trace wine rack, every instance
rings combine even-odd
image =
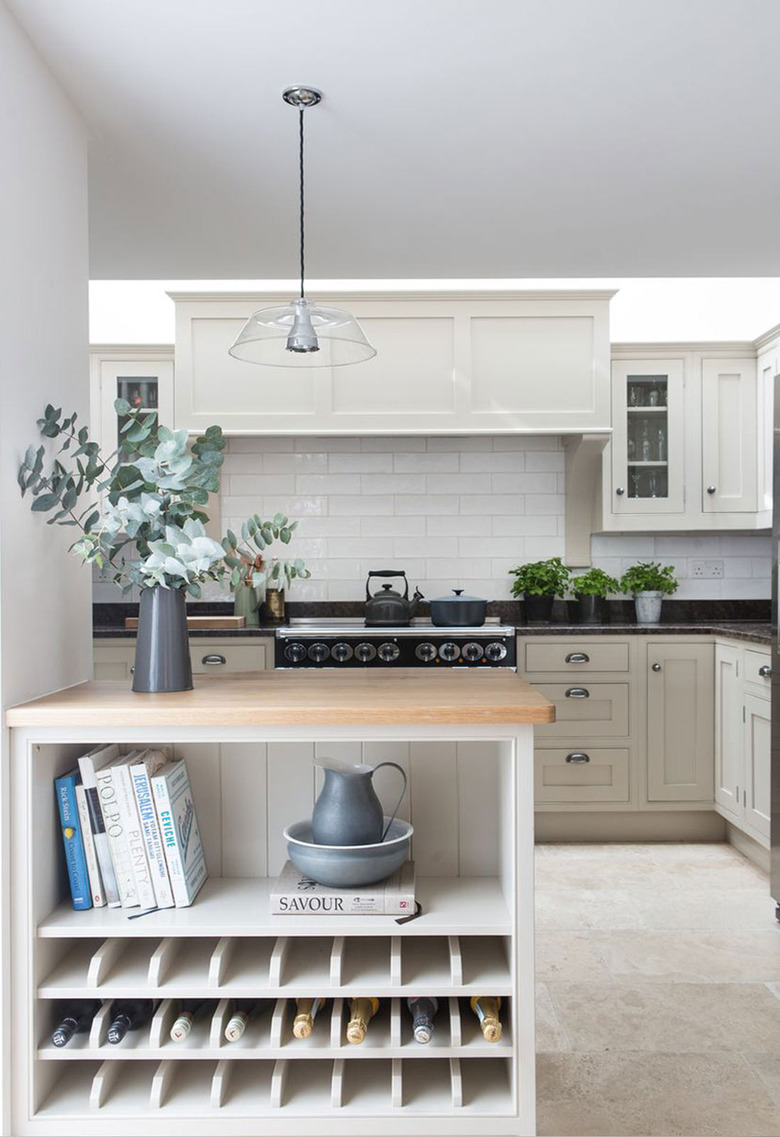
[[[491,738],[488,727],[458,729],[458,737],[356,741],[362,728],[326,751],[374,763],[389,756],[404,763],[410,778],[409,818],[415,826],[414,849],[421,914],[406,923],[387,916],[269,915],[270,885],[285,856],[276,830],[310,810],[317,787],[311,761],[320,745],[314,738],[287,744],[213,736],[203,743],[194,729],[142,740],[150,745],[163,742],[187,760],[212,875],[191,907],[136,915],[118,908],[76,912],[67,901],[51,781],[86,749],[104,740],[81,730],[14,738],[15,804],[26,893],[17,900],[27,917],[16,924],[15,1070],[15,1134],[53,1137],[68,1129],[92,1135],[154,1135],[308,1137],[401,1137],[425,1132],[444,1137],[469,1137],[482,1133],[526,1137],[534,1133],[533,935],[532,930],[532,741],[529,727],[521,758],[517,736]],[[158,1004],[150,1023],[113,1045],[106,1040],[112,1002],[118,998],[154,999]],[[67,999],[101,1000],[91,1028],[60,1049],[50,1042],[59,1010]],[[500,995],[503,1032],[499,1042],[487,1043],[468,1001],[472,995]],[[434,995],[440,1003],[430,1043],[416,1043],[406,999]],[[350,998],[369,994],[381,1001],[361,1045],[346,1040]],[[180,1043],[170,1039],[170,1029],[182,999],[211,1000],[213,1007]],[[235,1043],[223,1035],[236,999],[260,999],[265,1004]],[[308,1039],[291,1034],[296,997],[325,998]],[[266,802],[260,814],[247,803]]]

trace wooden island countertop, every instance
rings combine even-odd
[[[90,681],[6,710],[6,724],[11,727],[260,726],[447,724],[540,724],[555,721],[553,705],[515,672],[502,670],[450,669],[433,672],[416,669],[379,670],[370,669],[267,671],[215,676],[196,676],[193,691],[164,694],[135,694],[125,681]]]

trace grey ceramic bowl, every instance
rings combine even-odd
[[[354,888],[379,882],[391,875],[409,858],[409,842],[414,828],[408,823],[396,818],[390,825],[385,841],[377,844],[346,846],[321,845],[313,842],[311,820],[301,821],[288,826],[284,831],[289,857],[298,870],[317,882],[331,887]]]

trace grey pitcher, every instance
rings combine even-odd
[[[388,829],[400,806],[407,789],[407,776],[402,767],[394,762],[383,762],[374,767],[364,764],[349,764],[336,759],[324,759],[314,763],[324,769],[324,785],[314,807],[312,818],[312,838],[316,844],[343,846],[377,844],[384,840]],[[404,782],[401,794],[390,818],[385,826],[382,806],[372,784],[374,771],[386,766],[395,767],[401,774]]]

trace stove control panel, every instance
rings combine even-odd
[[[276,669],[366,667],[463,668],[516,668],[515,634],[491,632],[487,629],[485,635],[475,636],[473,630],[466,636],[456,636],[451,629],[448,633],[424,631],[417,634],[394,634],[391,628],[383,631],[370,630],[330,635],[322,629],[297,632],[288,627],[282,634],[277,633],[275,644],[275,665]]]

